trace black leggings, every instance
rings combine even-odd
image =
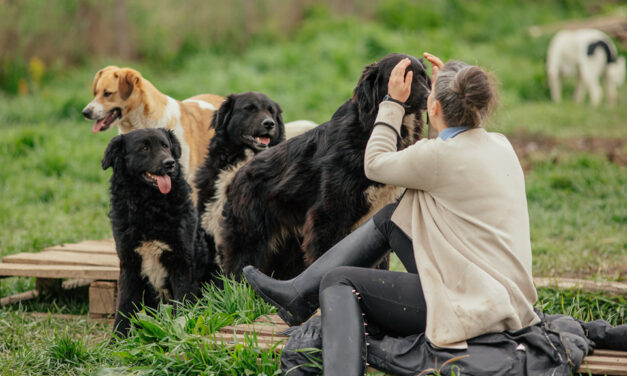
[[[421,285],[416,266],[411,239],[390,220],[397,204],[390,204],[374,215],[373,219],[376,226],[387,239],[390,247],[397,254],[408,273],[347,266],[336,267],[328,272],[323,278],[320,285],[320,292],[331,286],[338,285],[345,285],[350,286],[359,293],[361,308],[370,333],[380,330],[387,334],[402,336],[424,332],[426,324],[426,306]]]

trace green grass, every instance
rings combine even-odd
[[[172,305],[162,305],[156,310],[144,308],[131,318],[132,328],[128,337],[122,340],[115,340],[108,344],[111,329],[110,325],[95,324],[86,320],[69,320],[53,317],[32,317],[23,309],[0,309],[0,375],[48,374],[52,375],[113,374],[156,375],[170,374],[181,375],[203,375],[207,374],[226,375],[276,375],[279,365],[277,351],[259,350],[254,335],[232,348],[216,344],[212,333],[224,326],[251,322],[258,317],[273,312],[272,307],[255,297],[251,288],[247,285],[224,279],[225,289],[218,289],[212,286],[207,287],[198,301],[180,308],[175,312]]]
[[[625,227],[627,220],[627,175],[624,168],[611,163],[603,156],[587,154],[568,154],[559,156],[555,159],[535,162],[527,176],[527,196],[532,227],[531,233],[535,275],[590,275],[600,278],[617,279],[624,278],[627,267],[627,234]]]

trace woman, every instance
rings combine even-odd
[[[409,60],[403,60],[393,70],[388,86],[388,97],[380,104],[376,123],[365,152],[365,172],[368,179],[407,188],[399,202],[386,207],[332,248],[297,277],[289,281],[275,281],[250,266],[243,270],[251,286],[267,301],[276,306],[281,317],[293,325],[303,322],[314,312],[319,301],[322,314],[323,362],[325,375],[360,375],[364,372],[366,346],[364,325],[394,335],[424,333],[435,347],[466,348],[465,340],[485,333],[519,329],[540,322],[532,307],[537,298],[531,275],[531,254],[528,217],[523,172],[511,145],[503,135],[486,132],[480,125],[497,100],[495,90],[487,74],[481,68],[450,60],[445,66],[438,57],[425,53],[425,57],[433,64],[432,87],[427,103],[430,124],[440,133],[436,139],[424,139],[399,152],[396,147],[404,111],[403,104],[410,95],[412,72],[405,73]],[[396,252],[408,273],[369,269],[391,248]]]

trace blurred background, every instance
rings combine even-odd
[[[387,0],[258,0],[187,0],[0,0],[0,175],[0,255],[37,250],[50,245],[111,236],[108,212],[107,173],[100,170],[102,152],[117,130],[91,134],[91,122],[83,119],[80,111],[90,101],[93,75],[108,64],[135,67],[163,93],[180,100],[200,93],[227,94],[252,90],[264,92],[282,106],[285,120],[307,119],[322,123],[351,95],[364,66],[391,52],[400,52],[420,56],[426,50],[446,60],[456,59],[483,66],[494,73],[500,82],[500,108],[486,127],[506,134],[514,145],[526,172],[534,254],[534,269],[538,275],[598,276],[619,280],[627,277],[626,195],[627,84],[619,89],[617,106],[610,108],[604,100],[598,108],[573,103],[574,80],[565,82],[563,103],[551,103],[545,68],[546,51],[553,34],[562,28],[594,27],[605,31],[615,42],[621,55],[627,55],[627,3],[616,0],[475,0]],[[4,282],[1,289],[12,291],[17,287]]]

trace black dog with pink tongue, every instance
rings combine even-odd
[[[119,291],[116,317],[114,327],[118,335],[126,335],[130,325],[127,317],[138,309],[143,301],[146,306],[155,307],[162,301],[181,302],[200,293],[200,283],[210,280],[212,275],[218,272],[217,266],[209,256],[203,233],[198,223],[196,211],[191,198],[191,188],[184,178],[178,161],[181,155],[181,147],[173,132],[160,128],[136,130],[113,138],[106,149],[102,163],[102,169],[114,168],[110,183],[111,205],[109,215],[120,263]]]

